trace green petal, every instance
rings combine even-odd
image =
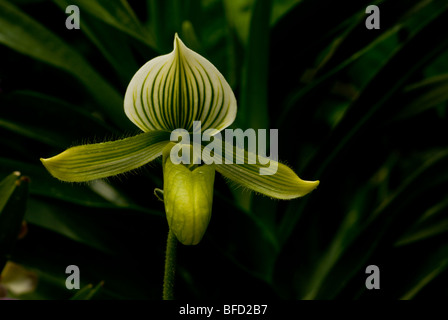
[[[222,148],[223,156],[220,164],[215,164],[215,169],[225,177],[242,186],[257,192],[268,196],[274,198],[287,200],[304,196],[313,190],[319,185],[319,181],[308,181],[300,179],[289,167],[277,161],[271,160],[265,157],[260,157],[241,148],[232,146],[223,141]],[[202,156],[203,162],[210,163],[211,158],[208,158],[203,152]],[[232,164],[225,162],[226,155],[228,159],[232,159]],[[249,159],[253,159],[253,164],[249,164]]]
[[[215,170],[213,165],[205,165],[197,167],[192,171],[182,164],[177,165],[172,163],[170,157],[171,145],[164,150],[163,168],[164,180],[164,197],[165,209],[169,226],[180,242],[185,245],[195,245],[200,242],[206,230],[210,220],[212,207]]]
[[[162,150],[169,142],[170,132],[155,131],[145,133],[132,137],[119,140],[102,143],[85,145],[73,147],[49,159],[40,159],[48,171],[55,177],[63,181],[76,182],[81,182],[104,178],[123,173],[137,168],[151,161],[162,154]]]
[[[253,164],[226,164],[216,165],[216,170],[224,176],[230,179],[238,184],[248,188],[254,191],[274,198],[286,200],[304,196],[313,190],[319,185],[319,181],[306,181],[301,179],[288,167],[278,162],[278,171],[273,175],[259,175],[259,168],[264,166],[263,165]]]
[[[174,41],[174,50],[169,54],[157,57],[146,63],[133,77],[126,91],[124,106],[126,115],[136,125],[145,132],[153,130],[171,130],[182,128],[192,132],[193,121],[201,121],[202,131],[211,128],[221,130],[230,125],[236,118],[237,106],[235,97],[229,85],[221,74],[208,60],[186,47],[176,34]]]

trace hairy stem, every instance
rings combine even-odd
[[[176,264],[176,255],[177,239],[173,232],[170,229],[168,234],[166,251],[165,268],[164,280],[163,289],[163,300],[174,300],[174,287]]]

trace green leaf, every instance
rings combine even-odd
[[[407,221],[397,218],[400,214],[404,217],[408,216],[410,212],[418,203],[414,202],[417,194],[423,190],[436,190],[440,188],[439,184],[448,181],[448,176],[441,173],[448,160],[448,150],[443,150],[435,153],[431,152],[428,158],[404,181],[388,196],[383,199],[377,207],[373,209],[366,207],[366,194],[372,192],[372,188],[366,188],[360,192],[361,197],[357,199],[358,204],[347,214],[343,223],[330,245],[318,263],[319,267],[309,279],[309,290],[304,297],[311,299],[326,299],[336,297],[355,275],[363,269],[370,258],[378,251],[385,239],[394,239],[391,245],[396,241],[402,226]],[[368,213],[363,221],[359,218],[362,211]],[[328,268],[330,263],[332,267]]]
[[[0,275],[6,263],[16,241],[22,224],[26,209],[26,204],[28,193],[28,187],[29,179],[25,177],[20,178],[20,172],[14,172],[0,182]]]
[[[158,217],[140,214],[126,210],[110,208],[102,209],[93,207],[79,206],[60,201],[51,201],[42,197],[33,196],[28,199],[29,209],[26,215],[26,221],[30,224],[46,229],[89,247],[94,248],[98,251],[112,255],[123,252],[124,244],[134,237],[134,233],[139,229],[138,224],[145,221],[147,217],[153,223],[158,224],[164,216],[158,216]],[[145,230],[142,226],[141,230]]]
[[[400,119],[411,116],[414,116],[422,112],[435,107],[442,103],[448,101],[448,74],[442,74],[444,75],[435,76],[410,86],[405,89],[407,98],[409,96],[410,103],[399,113],[398,118]]]
[[[162,154],[162,150],[169,141],[169,133],[162,131],[150,131],[152,132],[143,133],[136,136],[119,140],[73,147],[49,159],[41,159],[42,163],[53,176],[63,181],[80,182],[104,178],[127,172],[142,166],[151,161]]]
[[[120,30],[141,41],[157,51],[157,47],[154,37],[147,29],[143,27],[130,6],[125,0],[109,1],[111,0],[100,0],[96,1],[86,0],[76,0],[69,3],[80,6],[80,12],[87,12],[106,23]],[[64,2],[57,0],[53,0],[60,5]]]
[[[240,104],[240,111],[238,117],[237,122],[242,124],[243,128],[264,129],[269,128],[268,107],[268,79],[269,57],[269,45],[270,23],[269,25],[272,4],[273,0],[257,0],[255,3],[250,24],[250,32],[245,57]]]
[[[208,60],[186,47],[176,34],[174,41],[174,50],[169,54],[157,57],[146,63],[132,78],[125,95],[125,112],[129,119],[143,131],[158,130],[166,130],[170,131],[180,128],[193,131],[193,121],[201,121],[202,130],[209,128],[221,130],[230,125],[235,120],[237,106],[235,97],[230,87],[222,75]]]
[[[11,121],[7,121],[0,119],[0,127],[16,133],[18,134],[32,139],[58,148],[61,144],[61,142],[57,136],[56,139],[52,139],[43,133],[48,133],[43,129],[42,131],[40,127],[34,130],[30,128],[25,127],[21,124]]]
[[[274,1],[268,0],[258,0],[254,3],[251,15],[248,42],[245,51],[241,84],[241,92],[239,102],[239,110],[236,125],[243,128],[264,129],[269,128],[268,102],[268,80],[269,58],[270,20],[272,7]],[[236,201],[242,206],[249,210],[252,202],[252,194],[248,193],[242,193],[237,190],[233,190]]]
[[[275,235],[269,226],[264,223],[253,213],[244,211],[233,201],[223,197],[218,190],[215,190],[214,209],[214,215],[210,224],[209,234],[204,241],[204,245],[209,241],[213,242],[213,251],[218,250],[237,267],[242,270],[246,280],[256,277],[266,283],[272,283],[272,275],[278,253],[279,246]]]
[[[398,246],[406,245],[416,241],[420,241],[440,234],[448,232],[448,219],[443,219],[445,220],[439,221],[433,225],[417,230],[410,234],[408,234],[401,238],[396,244]]]
[[[273,25],[279,21],[281,21],[281,18],[296,6],[300,4],[304,0],[274,0],[271,17],[271,25]]]
[[[448,231],[448,219],[441,219],[437,217],[443,215],[448,207],[448,200],[445,200],[438,203],[427,210],[409,231],[402,236],[395,244],[396,247],[414,243],[416,241],[421,241]]]
[[[308,300],[316,299],[321,289],[328,277],[328,275],[334,268],[343,255],[348,246],[355,240],[360,228],[359,221],[360,216],[359,212],[359,208],[352,208],[346,215],[340,226],[329,247],[325,251],[320,258],[316,268],[309,276],[308,285],[305,292],[298,298]],[[360,193],[366,193],[363,189]],[[355,199],[358,198],[354,196]]]
[[[10,131],[33,140],[38,141],[57,148],[64,148],[76,141],[86,137],[106,135],[116,132],[102,120],[80,107],[41,93],[32,91],[14,91],[1,99],[0,102],[4,108],[0,108],[0,126]],[[78,123],[84,123],[81,128]]]
[[[25,175],[31,177],[33,182],[30,186],[30,194],[33,196],[48,198],[49,201],[61,200],[67,205],[70,203],[86,207],[112,209],[127,209],[149,214],[162,215],[161,212],[140,206],[128,199],[124,200],[120,199],[120,196],[115,195],[112,197],[106,198],[103,196],[104,192],[100,193],[98,189],[107,183],[100,180],[87,184],[70,184],[64,183],[50,176],[46,170],[41,164],[37,165],[8,159],[0,157],[0,173],[13,170],[18,169]]]
[[[74,50],[58,37],[41,24],[30,17],[12,4],[4,0],[0,0],[0,43],[4,44],[12,49],[66,71],[76,77],[85,87],[96,101],[105,115],[114,120],[116,125],[120,127],[126,127],[129,123],[122,111],[122,97],[90,66],[78,52]]]
[[[419,268],[419,272],[412,281],[412,282],[405,294],[399,299],[403,300],[410,300],[414,298],[430,283],[444,272],[446,272],[448,265],[448,257],[447,259],[448,246],[445,245],[435,250],[431,250],[429,256],[424,258],[423,266]]]
[[[323,145],[319,146],[317,151],[311,159],[307,169],[321,177],[331,171],[330,167],[335,165],[345,152],[350,150],[349,146],[366,131],[376,118],[375,116],[386,107],[391,107],[387,103],[406,82],[409,78],[417,73],[422,67],[446,48],[448,44],[445,40],[436,42],[429,50],[416,50],[422,47],[422,41],[434,42],[427,37],[438,29],[448,15],[446,3],[440,2],[435,2],[435,10],[423,16],[417,28],[412,29],[412,34],[404,41],[396,45],[390,58],[374,76],[356,100],[350,107],[344,117]],[[362,49],[315,82],[320,82],[342,68],[358,59],[362,55],[366,54],[369,50],[390,37],[396,37],[403,25],[396,24]],[[284,238],[282,242],[291,234],[299,216],[298,212],[306,206],[301,204],[301,208],[290,211],[283,219],[280,233]],[[411,67],[405,60],[410,53],[417,54],[416,61]],[[302,89],[300,95],[302,99],[304,94],[312,88],[314,84]],[[384,94],[378,95],[379,90]],[[319,168],[313,168],[316,164]]]
[[[103,286],[105,282],[99,282],[94,288],[92,284],[89,284],[78,291],[70,300],[91,300],[98,292]]]
[[[240,41],[245,45],[249,41],[250,33],[250,26],[253,12],[258,9],[254,9],[256,0],[243,0],[241,1],[225,0],[223,2],[226,12],[226,16],[229,26],[236,31]],[[271,27],[281,20],[282,17],[297,5],[303,2],[302,0],[268,0],[273,3],[271,4],[266,1],[265,8],[262,8],[260,3],[259,8],[263,10],[266,9],[273,12],[268,17],[268,22]],[[271,6],[271,9],[267,8]]]
[[[172,37],[176,32],[181,34],[186,44],[196,50],[197,48],[187,41],[189,40],[183,32],[183,24],[185,20],[190,20],[195,27],[197,19],[194,18],[199,16],[202,22],[205,16],[201,11],[201,1],[187,0],[188,1],[168,0],[161,1],[157,0],[147,0],[147,8],[148,16],[147,25],[155,36],[160,52],[164,52],[171,49],[172,42],[171,41]]]
[[[292,96],[283,110],[279,117],[278,123],[284,123],[287,116],[290,116],[292,109],[304,96],[321,87],[336,74],[351,65],[355,63],[361,58],[373,59],[369,55],[371,55],[373,50],[374,55],[373,57],[375,62],[371,61],[366,61],[362,66],[370,71],[375,71],[367,77],[365,72],[360,72],[360,78],[363,82],[374,80],[376,75],[385,67],[389,65],[391,59],[398,53],[402,52],[413,38],[417,35],[429,25],[434,24],[436,18],[446,10],[446,5],[442,2],[435,2],[430,5],[428,10],[422,10],[403,22],[395,24],[375,38],[362,48],[354,53],[308,85],[302,88]],[[352,22],[357,26],[364,21],[365,12],[363,8],[361,12],[356,14],[351,18]],[[399,33],[409,29],[410,33],[406,41],[399,41]],[[423,8],[429,2],[421,0],[420,5],[423,3]],[[412,12],[416,8],[412,7],[408,12]],[[379,63],[380,67],[374,66]],[[367,86],[364,82],[362,86]],[[392,47],[390,43],[394,44]]]
[[[249,10],[255,1],[253,0],[236,1],[230,0],[225,0],[223,3],[225,8],[227,21],[231,29],[235,30],[237,34],[240,41],[244,44],[246,44],[248,40],[250,20],[251,18],[251,10]]]
[[[1,213],[3,209],[17,186],[16,182],[20,176],[20,172],[15,172],[4,178],[0,183],[0,211]]]
[[[127,39],[127,35],[119,31],[115,28],[96,18],[90,15],[82,15],[82,27],[79,29],[86,34],[89,39],[93,42],[117,73],[124,86],[126,86],[134,73],[138,68],[138,66]],[[73,1],[63,0],[54,0],[64,12],[66,7],[73,4]],[[97,5],[99,3],[89,1],[89,4]],[[114,2],[117,6],[121,5],[118,1]],[[80,11],[83,12],[84,7],[80,7]]]

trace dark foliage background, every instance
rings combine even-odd
[[[284,0],[204,0],[91,1],[0,0],[0,173],[2,178],[16,170],[30,178],[26,212],[28,234],[17,242],[7,258],[37,273],[39,281],[36,290],[20,299],[69,299],[74,293],[65,288],[66,266],[79,265],[82,285],[104,283],[93,299],[160,299],[167,225],[162,205],[153,195],[153,189],[162,186],[162,168],[157,161],[132,174],[86,184],[64,184],[49,176],[38,158],[52,156],[76,144],[104,141],[130,135],[139,132],[123,114],[123,99],[127,84],[139,67],[152,58],[171,51],[175,31],[188,46],[210,60],[225,76],[237,95],[239,107],[235,128],[279,128],[279,156],[304,179],[321,181],[320,187],[307,197],[287,202],[268,199],[231,186],[217,174],[212,220],[203,241],[196,247],[179,247],[176,297],[183,299],[413,299],[442,299],[448,297],[448,187],[447,101],[448,97],[448,3],[444,1],[389,0],[379,1]],[[373,264],[381,269],[381,290],[365,290],[366,266]],[[370,4],[378,4],[381,14],[381,30],[366,30],[366,7]],[[65,8],[72,3],[80,7],[81,30],[67,30]]]

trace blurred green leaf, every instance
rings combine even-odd
[[[286,14],[296,6],[300,4],[303,0],[273,0],[273,5],[270,24],[273,25],[280,20]]]
[[[234,125],[244,128],[263,129],[269,128],[268,109],[268,85],[269,45],[270,20],[272,4],[271,0],[268,1],[255,1],[251,16],[248,40],[245,50],[245,59],[243,64],[243,68],[241,84],[241,95],[240,93],[238,116]],[[236,191],[234,194],[237,202],[246,209],[250,209],[250,204],[252,200],[252,194]],[[235,9],[233,2],[231,10]]]
[[[445,246],[440,249],[436,250],[436,252],[428,257],[424,264],[420,269],[416,277],[416,280],[412,281],[413,282],[409,287],[410,289],[399,299],[404,300],[409,300],[414,298],[431,282],[443,273],[448,267],[448,258],[446,258],[448,251],[448,247]]]
[[[149,26],[156,38],[158,47],[161,48],[162,52],[166,52],[172,50],[172,40],[175,33],[181,31],[182,15],[186,13],[182,9],[184,2],[169,0],[162,1],[152,0],[148,0],[148,13],[150,18],[149,21]]]
[[[132,127],[122,111],[122,97],[85,61],[81,55],[57,36],[38,22],[7,1],[0,0],[0,42],[9,47],[21,53],[42,61],[66,71],[81,81],[98,104],[105,116],[109,117],[114,121],[117,126],[124,128]]]
[[[397,242],[396,245],[399,246],[404,245],[417,241],[441,234],[441,233],[448,232],[448,219],[446,219],[441,221],[437,222],[437,224],[423,228],[419,228],[419,230],[415,231],[412,233],[408,235],[406,235]]]
[[[15,172],[9,175],[0,182],[0,212],[1,212],[7,203],[15,189],[16,189],[17,185],[18,178],[20,177],[20,173],[19,172]]]
[[[232,263],[246,273],[267,283],[272,282],[272,275],[278,251],[278,245],[272,230],[259,219],[251,213],[246,212],[232,202],[222,198],[220,193],[214,195],[221,200],[219,203],[224,208],[227,213],[226,218],[216,216],[212,217],[208,232],[210,233],[210,239],[213,241],[214,247],[227,257]],[[252,235],[247,238],[246,235]]]
[[[139,67],[132,52],[132,49],[126,38],[126,35],[107,24],[89,15],[82,15],[82,30],[101,52],[108,61],[111,67],[114,68],[124,87],[125,85],[126,87],[130,80]],[[64,0],[55,0],[55,1],[63,11],[68,6],[73,4],[72,1]]]
[[[336,157],[341,155],[343,150],[347,150],[350,143],[371,123],[376,119],[375,115],[385,106],[387,101],[402,88],[406,81],[427,62],[447,47],[448,41],[439,42],[431,51],[423,50],[421,42],[428,39],[428,35],[434,33],[447,18],[446,4],[439,4],[444,10],[432,11],[425,25],[422,21],[418,21],[420,29],[413,29],[414,37],[410,36],[405,44],[400,44],[398,48],[394,49],[394,53],[379,72],[375,75],[356,100],[350,107],[348,112],[335,129],[331,136],[317,151],[310,162],[308,170],[313,171],[313,175],[324,181],[323,175],[328,172],[330,166],[336,163]],[[279,232],[284,242],[291,233],[300,215],[295,210],[291,210],[283,219]],[[404,58],[411,52],[417,54],[416,48],[420,48],[418,61],[410,67]],[[389,36],[399,31],[396,25],[384,33]],[[396,75],[395,80],[391,83],[391,74]],[[377,94],[379,89],[383,93],[379,98]],[[306,88],[299,95],[303,94],[310,89]],[[359,54],[354,54],[347,62]],[[304,209],[304,203],[300,210]]]
[[[253,5],[255,0],[234,1],[230,0],[225,0],[223,2],[226,12],[226,17],[231,28],[235,31],[238,36],[239,40],[243,43],[243,45],[247,44],[248,39],[249,35],[251,12],[252,14],[251,8]]]
[[[316,269],[311,276],[309,282],[306,294],[297,298],[308,300],[316,299],[319,292],[330,272],[342,257],[343,253],[356,237],[359,227],[359,213],[356,209],[352,209],[346,216],[330,245],[318,263]]]
[[[78,291],[70,300],[91,300],[103,286],[104,284],[103,282],[99,282],[94,288],[92,284],[89,284]]]
[[[420,241],[440,234],[448,231],[448,219],[444,219],[444,214],[448,207],[448,200],[445,200],[438,203],[427,210],[424,213],[419,220],[417,220],[413,226],[394,244],[398,247],[401,246],[411,244],[416,241]]]
[[[102,133],[105,137],[117,132],[105,123],[102,119],[93,113],[59,99],[34,91],[16,91],[5,96],[0,99],[2,106],[0,109],[0,126],[8,130],[33,140],[41,142],[61,150],[66,148],[76,142],[87,138],[91,138],[96,135],[99,139]],[[80,129],[79,123],[85,123]]]
[[[252,21],[251,16],[256,9],[255,8],[257,0],[248,0],[240,1],[224,0],[224,5],[226,9],[226,14],[230,27],[235,30],[238,35],[239,39],[243,44],[247,44],[251,31],[250,32]],[[268,0],[264,6],[260,4],[258,5],[260,9],[269,11],[268,20],[268,26],[272,26],[277,22],[294,7],[302,2],[302,0]]]
[[[263,1],[257,0],[255,3],[250,24],[250,30],[243,69],[242,92],[241,91],[237,122],[241,124],[243,128],[264,129],[269,128],[268,109],[267,103],[268,101],[268,85],[269,43],[269,33],[270,29],[269,20],[271,13],[272,1]]]
[[[11,168],[20,168],[21,171],[32,178],[33,182],[30,187],[30,194],[35,195],[44,196],[50,198],[64,201],[83,206],[93,208],[116,209],[129,209],[137,212],[148,213],[155,215],[162,215],[157,211],[142,207],[134,203],[130,199],[122,200],[115,196],[109,199],[98,193],[98,188],[104,188],[104,186],[100,186],[97,181],[91,184],[74,184],[64,183],[52,178],[43,166],[10,160],[5,158],[0,158],[1,171],[6,170],[11,170]]]
[[[94,16],[98,19],[122,31],[146,44],[155,50],[157,50],[156,43],[154,37],[140,22],[126,0],[119,0],[115,1],[103,0],[94,1],[86,0],[76,0],[69,3],[80,7],[80,12],[87,12]],[[60,0],[53,0],[62,7],[68,2]]]
[[[374,59],[383,67],[387,66],[387,62],[391,60],[404,46],[428,24],[432,22],[446,10],[446,5],[442,2],[436,2],[427,8],[423,7],[426,10],[417,11],[418,14],[414,15],[404,14],[410,18],[392,26],[370,42],[360,50],[354,53],[311,83],[297,92],[291,97],[279,118],[278,124],[281,124],[289,114],[294,105],[307,94],[321,87],[325,82],[333,77],[338,72],[342,70],[366,55],[371,54],[373,50],[377,50],[381,55],[386,56],[381,59]],[[382,68],[375,65],[371,62],[369,63],[364,63],[363,66],[374,72],[367,78],[365,72],[361,73],[361,80],[367,85]],[[353,15],[351,19],[342,23],[344,26],[349,20],[351,26],[347,30],[351,30],[356,26],[364,22],[364,11]],[[406,41],[399,43],[398,38],[399,34],[403,29],[410,32]],[[411,7],[408,13],[415,11],[415,7]],[[417,6],[428,1],[424,0],[419,2]],[[347,35],[343,33],[343,38]],[[389,52],[383,50],[387,48]],[[378,49],[381,44],[383,47]],[[390,43],[394,44],[391,47]]]
[[[335,237],[328,252],[319,263],[320,267],[316,273],[317,279],[316,285],[312,284],[308,298],[326,299],[335,297],[357,272],[361,271],[371,257],[386,239],[397,239],[400,234],[396,228],[396,224],[400,224],[400,219],[406,212],[407,205],[412,208],[412,204],[415,200],[415,195],[425,190],[431,190],[448,181],[448,174],[440,175],[440,168],[445,167],[448,162],[448,153],[445,149],[430,155],[413,174],[400,184],[398,188],[382,201],[375,209],[370,212],[368,218],[356,227],[356,215],[349,213],[346,218],[352,230],[344,230]],[[340,259],[351,257],[349,262],[329,269],[327,260],[333,257]],[[351,239],[340,248],[345,250],[335,251],[341,236]],[[331,270],[327,273],[319,274],[319,269]],[[316,288],[321,288],[322,292],[317,294]],[[326,275],[326,281],[322,283],[323,275]],[[356,261],[352,258],[359,255]],[[343,270],[349,267],[349,271]]]
[[[448,101],[448,75],[445,74],[426,79],[422,82],[411,85],[405,89],[406,95],[409,97],[410,103],[396,116],[400,119],[416,115],[422,112],[435,107],[447,101]]]
[[[0,182],[0,274],[3,269],[10,255],[19,233],[26,210],[26,204],[28,193],[28,184],[29,180],[25,177],[20,177],[20,172],[14,172]]]

